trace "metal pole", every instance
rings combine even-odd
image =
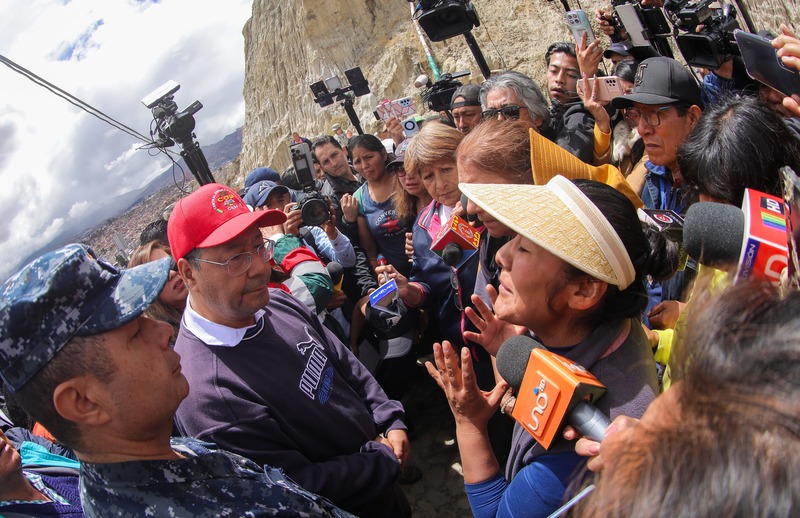
[[[469,31],[463,35],[475,59],[484,78],[487,79],[491,76],[491,71],[485,59],[477,42],[471,32]]]

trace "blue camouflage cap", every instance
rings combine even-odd
[[[46,254],[33,261],[4,283],[0,303],[0,376],[12,391],[20,389],[53,358],[73,336],[89,336],[115,329],[138,317],[159,295],[168,277],[172,258],[166,258],[121,271],[96,258],[92,250],[82,244],[72,244]]]

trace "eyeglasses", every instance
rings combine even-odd
[[[420,176],[419,172],[409,172],[405,170],[405,168],[400,167],[402,168],[396,169],[394,170],[394,174],[399,178],[409,176]]]
[[[239,276],[245,273],[249,270],[252,263],[252,259],[254,255],[258,256],[262,261],[266,263],[272,259],[274,250],[274,243],[268,240],[256,248],[254,252],[245,252],[234,255],[225,262],[220,262],[203,259],[195,257],[190,257],[191,260],[212,264],[220,266],[225,266],[228,272],[229,276],[234,277]]]
[[[654,110],[649,110],[641,111],[636,108],[628,108],[623,110],[624,117],[631,127],[637,127],[641,118],[644,122],[650,126],[657,127],[662,123],[661,114],[673,108],[673,106],[663,106]]]
[[[177,263],[173,258],[170,258],[171,262],[170,271],[176,272],[176,273],[178,272],[178,268]]]
[[[490,109],[486,110],[481,113],[483,119],[489,119],[497,117],[498,114],[502,114],[504,118],[511,119],[518,119],[520,115],[520,111],[527,108],[523,106],[512,105],[508,105],[497,109]]]

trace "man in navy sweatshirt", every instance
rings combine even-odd
[[[181,433],[217,443],[224,448],[263,464],[275,465],[306,489],[320,494],[359,516],[409,516],[411,509],[395,480],[410,451],[401,403],[388,399],[383,390],[345,345],[319,323],[302,303],[280,290],[269,289],[271,244],[264,241],[258,227],[276,224],[274,219],[286,217],[279,211],[250,212],[241,198],[229,187],[209,183],[178,202],[168,221],[168,234],[173,256],[190,294],[175,349],[181,355],[184,374],[192,390],[177,411],[176,422]]]

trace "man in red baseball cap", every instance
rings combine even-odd
[[[262,464],[277,466],[304,488],[323,495],[358,516],[410,516],[410,507],[395,480],[410,451],[401,403],[388,399],[379,385],[353,354],[311,314],[304,304],[281,290],[268,288],[272,242],[264,241],[259,228],[285,222],[285,213],[275,210],[251,212],[234,190],[219,184],[207,184],[177,203],[168,221],[168,238],[180,273],[190,292],[174,350],[181,355],[183,372],[192,390],[180,406],[174,420],[183,434],[211,441]]]

